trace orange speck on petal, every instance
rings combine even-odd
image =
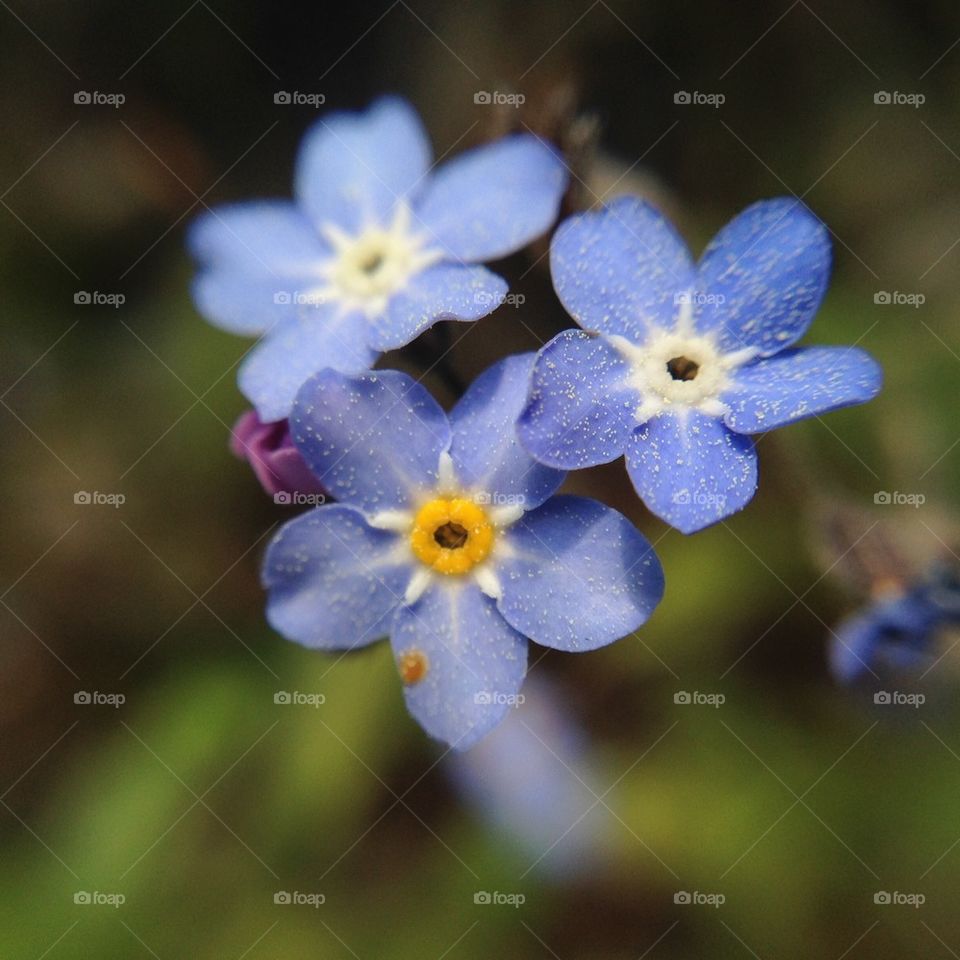
[[[398,659],[398,667],[402,681],[407,685],[412,685],[421,681],[427,674],[429,667],[428,658],[424,652],[416,649],[412,649],[402,653]]]

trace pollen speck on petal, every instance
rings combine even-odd
[[[429,660],[423,651],[414,648],[403,652],[398,659],[398,669],[402,680],[405,685],[414,685],[424,679],[429,669]]]

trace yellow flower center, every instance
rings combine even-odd
[[[410,544],[414,554],[421,562],[443,575],[458,575],[466,573],[486,559],[493,545],[494,529],[482,508],[472,501],[459,498],[437,498],[426,503],[417,513],[410,535]]]

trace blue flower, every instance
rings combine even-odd
[[[566,707],[565,693],[545,680],[541,673],[531,673],[520,697],[523,701],[496,730],[469,752],[451,755],[444,767],[461,796],[517,854],[556,882],[570,885],[587,880],[607,863],[617,837],[610,836],[608,812],[598,800],[604,790],[592,760],[591,740]]]
[[[294,442],[324,488],[340,502],[316,508],[284,526],[268,548],[263,571],[269,623],[287,638],[318,649],[357,649],[389,634],[410,711],[431,735],[465,750],[496,725],[515,701],[526,671],[528,639],[565,651],[590,651],[631,633],[649,617],[664,591],[662,569],[649,543],[623,515],[595,501],[575,496],[553,496],[565,474],[534,462],[519,445],[512,430],[524,402],[533,354],[506,358],[479,377],[448,416],[422,386],[403,373],[387,370],[351,376],[327,368],[309,379],[297,394],[290,420]]]
[[[757,481],[757,459],[751,435],[874,397],[881,385],[881,369],[864,351],[850,347],[792,347],[809,326],[827,287],[831,251],[825,227],[801,203],[787,198],[761,202],[749,207],[714,237],[696,266],[672,227],[651,205],[626,197],[600,211],[577,215],[561,225],[552,239],[551,265],[555,288],[565,307],[583,329],[562,332],[540,351],[533,374],[530,397],[519,424],[521,442],[540,462],[562,469],[575,469],[611,461],[624,454],[632,484],[651,511],[685,533],[695,532],[743,508],[753,496]]]
[[[935,570],[931,576],[904,589],[888,592],[872,601],[867,607],[843,621],[832,635],[829,656],[831,671],[838,680],[847,683],[860,679],[867,673],[876,675],[877,671],[896,674],[928,667],[935,662],[933,648],[936,640],[944,628],[960,624],[960,583],[949,571]]]
[[[508,288],[503,280],[477,263],[510,255],[547,230],[555,218],[566,182],[566,169],[552,149],[531,135],[515,135],[467,152],[432,171],[430,145],[416,112],[403,100],[384,97],[363,113],[335,113],[319,120],[304,138],[295,167],[295,202],[267,200],[217,208],[196,220],[189,235],[190,247],[203,266],[192,291],[199,310],[214,324],[236,334],[265,336],[240,366],[239,385],[265,423],[287,417],[297,390],[310,374],[326,366],[351,374],[369,368],[381,352],[403,346],[441,319],[476,320],[500,305]]]

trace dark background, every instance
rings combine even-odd
[[[872,581],[952,556],[958,457],[960,202],[960,15],[955,4],[619,2],[319,4],[247,2],[39,3],[0,2],[0,428],[3,432],[0,669],[0,948],[5,957],[380,957],[731,958],[956,956],[960,764],[955,656],[903,686],[927,696],[921,709],[874,706],[873,690],[838,689],[825,666],[831,626],[865,599]],[[439,156],[525,126],[560,140],[577,175],[570,207],[629,190],[654,198],[699,249],[728,218],[759,197],[799,194],[834,232],[835,278],[810,340],[864,345],[884,363],[887,387],[877,401],[760,440],[762,489],[745,513],[689,539],[643,514],[616,464],[570,481],[630,514],[656,543],[669,580],[665,602],[638,636],[584,657],[534,654],[558,715],[578,731],[577,760],[534,739],[484,778],[522,785],[534,769],[545,814],[575,804],[593,811],[570,829],[589,853],[561,861],[540,818],[492,813],[407,715],[386,645],[338,659],[287,644],[266,627],[256,571],[266,538],[285,517],[226,450],[229,427],[244,406],[233,379],[248,343],[209,328],[191,307],[183,228],[207,203],[288,193],[295,148],[316,110],[273,103],[277,90],[323,93],[327,108],[360,108],[381,92],[400,91],[421,110]],[[507,349],[532,349],[563,325],[538,248],[497,266],[527,299],[470,328],[451,328],[453,367],[468,379]],[[522,93],[523,108],[501,110],[473,103],[478,90]],[[274,704],[278,690],[324,693],[322,708]],[[674,704],[678,690],[724,694],[722,708]],[[922,508],[874,504],[878,490],[923,494]],[[277,890],[324,894],[323,906],[274,904]],[[124,94],[121,107],[75,104],[77,91]],[[476,892],[523,894],[522,907],[474,904]],[[724,94],[722,106],[675,104],[677,91]],[[123,495],[122,507],[74,503],[79,490]],[[922,907],[874,903],[877,891],[924,895]],[[877,91],[924,94],[922,106],[874,103]],[[723,894],[722,907],[674,903],[676,892]],[[119,307],[74,304],[80,291],[124,297]],[[123,894],[122,906],[74,903],[76,893]],[[74,703],[79,691],[123,696],[122,706]],[[924,298],[920,306],[874,303],[881,291]],[[426,382],[448,403],[451,389],[433,375]],[[413,369],[417,347],[395,361]]]

